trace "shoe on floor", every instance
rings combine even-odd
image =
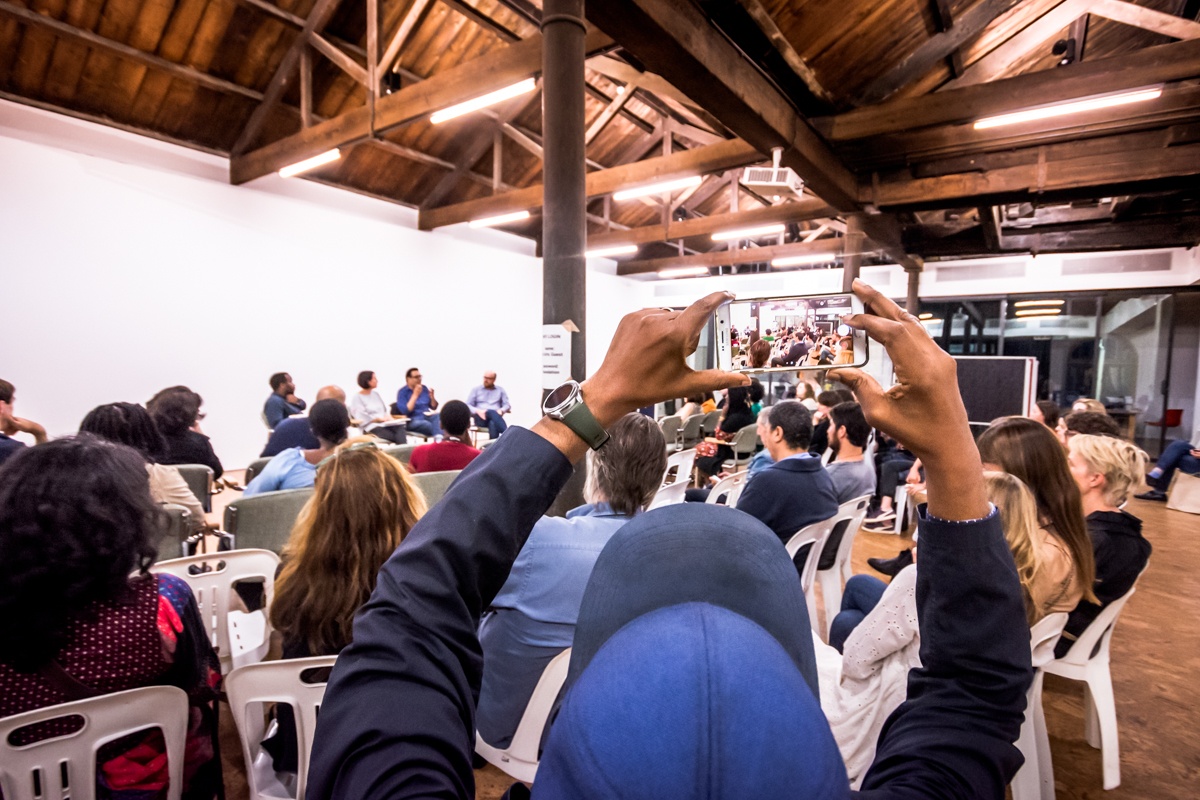
[[[861,526],[861,530],[876,533],[892,533],[895,528],[895,518],[888,520],[868,520]]]
[[[1156,501],[1167,501],[1167,493],[1157,489],[1152,489],[1148,491],[1134,496],[1138,499]]]
[[[885,511],[878,509],[867,515],[866,520],[868,522],[879,522],[895,520],[896,516],[895,511]]]
[[[914,561],[911,549],[902,551],[896,557],[891,559],[870,558],[866,561],[870,567],[885,575],[893,577],[904,568],[912,564]]]

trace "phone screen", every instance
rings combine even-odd
[[[840,366],[861,366],[867,362],[867,342],[865,334],[844,324],[841,319],[848,314],[861,312],[861,302],[852,294],[823,295],[734,300],[717,310],[717,334],[718,368],[749,372],[787,372],[802,369],[825,369]]]

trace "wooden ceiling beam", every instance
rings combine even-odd
[[[961,46],[980,33],[995,20],[1020,4],[1023,0],[980,0],[957,17],[948,29],[931,37],[859,93],[855,99],[856,104],[865,105],[877,103],[912,83],[923,76],[940,61],[955,54]]]
[[[439,0],[445,5],[478,25],[491,32],[506,42],[511,43],[522,40],[520,36],[495,20],[479,11],[462,0]]]
[[[379,62],[379,67],[382,72],[390,71],[398,57],[402,48],[418,25],[433,0],[414,0],[406,12],[392,36]],[[374,87],[374,91],[379,95],[381,87]]]
[[[826,103],[833,104],[835,99],[820,82],[813,70],[799,54],[779,28],[774,19],[759,0],[737,0],[740,4],[759,27],[782,57],[787,64],[805,84],[815,97]]]
[[[628,83],[623,88],[592,122],[588,127],[585,133],[585,146],[591,144],[607,125],[621,110],[637,88],[637,83]]]
[[[254,101],[262,101],[263,94],[245,86],[216,77],[183,64],[176,63],[128,45],[73,26],[5,0],[0,0],[0,12],[7,14],[25,23],[47,29],[60,36],[66,37],[90,46],[102,49],[199,86],[222,93],[238,95]]]
[[[1167,247],[1189,247],[1200,243],[1200,218],[1193,216],[1174,216],[1166,218],[1153,217],[1120,223],[1100,222],[1066,226],[1047,226],[1005,231],[1001,253],[1024,253],[1076,252]],[[938,236],[919,228],[906,230],[905,245],[927,257],[961,257],[977,255],[990,252],[984,230],[976,226],[948,236]]]
[[[1092,0],[1090,8],[1091,13],[1104,18],[1174,38],[1186,40],[1200,38],[1200,22],[1187,19],[1123,0]]]
[[[640,88],[665,102],[675,113],[684,118],[691,118],[714,131],[721,131],[724,127],[708,112],[661,77],[653,73],[641,71],[611,55],[605,55],[588,60],[587,66],[612,80],[624,83],[637,82]]]
[[[796,202],[784,203],[745,211],[733,212],[677,221],[672,220],[665,225],[659,224],[634,228],[624,232],[596,234],[588,237],[588,247],[594,249],[625,244],[643,244],[705,236],[721,231],[760,225],[798,222],[827,217],[837,212],[822,201],[811,197]]]
[[[420,118],[440,109],[506,86],[540,73],[542,40],[537,36],[443,71],[421,82],[409,85],[376,101],[373,127],[369,108],[363,106],[250,152],[231,157],[231,182],[240,185],[331,149],[367,139],[375,134]],[[612,47],[612,40],[599,31],[591,30],[584,45],[593,52]]]
[[[258,11],[297,30],[302,30],[305,25],[305,19],[264,0],[230,0],[233,2],[246,8]],[[340,49],[355,56],[362,58],[366,58],[366,50],[358,45],[327,34],[326,39]]]
[[[589,173],[586,178],[586,192],[588,196],[607,194],[630,186],[694,174],[702,174],[741,166],[761,160],[762,156],[751,145],[739,140],[729,141]],[[473,219],[540,207],[543,200],[543,186],[535,185],[507,193],[437,208],[425,208],[420,211],[418,226],[422,231],[469,221]]]
[[[690,3],[665,3],[658,0],[609,0],[587,6],[588,18],[619,41],[637,59],[688,96],[702,98],[705,106],[730,130],[764,154],[774,147],[784,148],[782,163],[796,170],[813,192],[841,210],[857,208],[857,180],[783,94]]]
[[[1097,94],[1138,88],[1149,85],[1200,77],[1200,45],[1195,40],[1149,47],[1131,54],[1076,65],[1063,69],[1039,72],[914,98],[901,98],[814,122],[831,141],[845,141],[952,123],[958,123],[1028,107],[1031,103],[1042,104],[1066,101]]]
[[[368,70],[342,51],[318,34],[314,33],[310,38],[310,43],[314,48],[360,84],[370,89],[368,74]]]
[[[1095,0],[1064,0],[1011,38],[968,67],[963,75],[945,84],[942,89],[958,88],[990,81],[999,77],[1041,45],[1088,12]]]
[[[843,238],[831,238],[805,243],[794,243],[742,249],[715,251],[686,256],[679,256],[618,262],[617,275],[628,275],[649,273],[667,269],[690,267],[714,267],[763,262],[788,256],[828,254],[831,261],[843,253]]]
[[[950,0],[933,0],[932,5],[938,28],[938,33],[944,33],[950,30],[954,24],[953,12],[950,6]],[[945,59],[953,77],[959,77],[965,70],[960,50],[956,47]]]

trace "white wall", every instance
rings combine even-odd
[[[0,103],[0,267],[5,304],[0,353],[0,375],[18,386],[17,413],[38,420],[55,436],[74,432],[90,407],[118,400],[144,402],[161,387],[184,383],[204,395],[208,417],[203,424],[224,464],[236,469],[258,455],[266,435],[260,416],[270,373],[287,370],[310,403],[320,385],[335,383],[352,392],[358,370],[376,370],[384,397],[393,396],[409,366],[419,366],[441,401],[464,397],[490,368],[510,394],[518,425],[537,420],[540,401],[541,264],[528,241],[490,231],[418,232],[413,211],[311,183],[268,177],[246,188],[228,185],[226,160],[9,103]],[[589,369],[595,370],[621,315],[644,305],[645,285],[594,271],[589,274]]]

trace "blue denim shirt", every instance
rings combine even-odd
[[[415,403],[412,410],[408,411],[408,403],[412,396],[413,390],[405,384],[397,393],[397,404],[401,414],[416,419],[423,419],[430,411],[430,392],[428,386],[424,386],[421,395]]]

